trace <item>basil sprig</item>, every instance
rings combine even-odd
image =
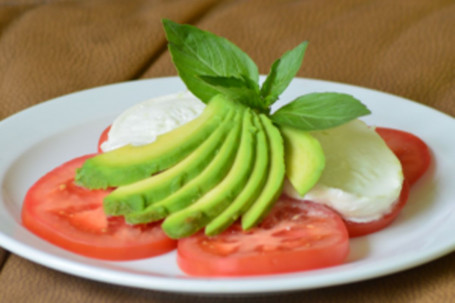
[[[217,94],[223,94],[235,102],[239,102],[260,112],[269,114],[270,106],[278,100],[279,96],[287,87],[300,69],[308,42],[303,42],[293,49],[286,52],[272,64],[270,71],[263,84],[259,87],[259,75],[257,66],[247,54],[231,42],[210,32],[204,31],[193,26],[179,24],[164,18],[163,23],[172,59],[180,77],[190,91],[202,101],[206,103]],[[345,94],[327,92],[325,93],[312,93],[301,96],[276,111],[270,117],[277,125],[290,126],[309,131],[333,127],[370,113],[366,106],[352,96]]]
[[[268,107],[278,100],[279,95],[286,89],[301,67],[308,42],[304,41],[295,48],[287,52],[273,63],[269,73],[261,88],[261,96]]]
[[[363,104],[348,94],[335,93],[329,92],[327,93],[313,93],[304,95],[297,98],[293,101],[277,110],[271,117],[272,121],[279,125],[288,126],[308,131],[325,129],[337,126],[363,115],[371,113]]]

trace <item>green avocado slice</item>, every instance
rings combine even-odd
[[[254,114],[254,127],[257,129],[256,136],[254,163],[251,174],[245,186],[241,192],[225,210],[211,221],[205,228],[205,233],[210,236],[218,234],[222,232],[238,219],[238,218],[245,213],[259,195],[263,188],[267,175],[269,163],[269,151],[265,131],[259,119],[259,115]]]
[[[114,216],[123,215],[134,212],[138,212],[143,210],[150,205],[165,198],[175,192],[203,171],[208,164],[212,161],[233,125],[233,117],[236,110],[231,110],[226,115],[220,126],[195,150],[191,154],[175,165],[160,173],[134,183],[118,187],[104,199],[103,204],[105,214]]]
[[[153,174],[159,172],[172,166],[179,162],[183,159],[201,144],[219,125],[224,118],[229,109],[238,106],[232,101],[221,95],[217,95],[211,99],[207,106],[199,117],[174,130],[159,136],[155,142],[141,146],[136,146],[128,145],[115,150],[98,155],[85,161],[82,167],[76,171],[76,183],[90,189],[102,189],[129,184],[151,176]]]
[[[304,196],[318,181],[322,173],[325,166],[325,157],[324,152],[320,143],[310,132],[286,126],[281,126],[280,129],[283,137],[285,149],[285,155],[286,175],[289,181],[296,190],[300,196]]]
[[[282,137],[280,131],[275,127],[270,119],[261,113],[260,117],[266,133],[270,152],[270,164],[266,182],[262,191],[254,203],[246,212],[242,217],[242,228],[246,230],[251,228],[258,224],[268,213],[282,192],[285,174],[284,151],[284,146]]]
[[[235,159],[233,165],[224,179],[211,190],[204,195],[193,204],[186,208],[172,214],[165,219],[161,227],[169,237],[178,239],[192,235],[209,223],[214,218],[222,212],[225,208],[229,206],[242,190],[250,177],[251,169],[254,163],[254,156],[255,138],[257,130],[253,124],[253,114],[251,109],[244,111],[242,126],[242,134],[239,142]]]
[[[160,220],[172,213],[182,209],[193,203],[222,180],[228,172],[235,158],[239,139],[241,134],[241,120],[243,115],[244,107],[239,106],[232,121],[232,127],[224,142],[208,166],[197,176],[178,190],[164,199],[150,205],[142,211],[131,213],[124,216],[127,223],[134,224],[145,223]]]

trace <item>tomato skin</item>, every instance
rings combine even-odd
[[[336,213],[324,206],[307,201],[300,201],[292,199],[283,195],[263,222],[258,226],[249,231],[242,231],[239,223],[235,224],[218,236],[208,237],[202,232],[187,238],[179,239],[177,261],[179,266],[185,273],[195,276],[244,276],[273,274],[315,269],[338,265],[344,262],[349,252],[349,241],[347,231],[342,220]]]
[[[56,168],[37,181],[29,190],[24,200],[22,211],[22,221],[24,226],[38,236],[64,249],[89,257],[108,260],[128,260],[144,258],[159,255],[175,249],[176,241],[169,239],[162,230],[159,224],[152,224],[137,226],[127,225],[121,217],[106,217],[102,207],[103,198],[111,191],[107,190],[90,190],[74,185],[74,175],[76,168],[80,167],[84,161],[93,155],[89,155],[74,159]]]
[[[404,178],[403,188],[399,198],[389,213],[385,215],[380,219],[365,223],[361,223],[345,220],[349,233],[350,237],[357,237],[367,235],[380,230],[391,224],[396,218],[407,202],[410,189],[422,176],[427,171],[431,161],[431,154],[427,145],[418,137],[410,133],[395,129],[381,127],[377,127],[376,131],[383,139],[388,146],[397,157],[402,165]]]
[[[108,138],[108,134],[110,130],[111,126],[108,126],[108,127],[104,129],[99,138],[97,148],[99,153],[101,153],[104,151],[101,148],[102,143],[104,143]]]
[[[348,230],[349,236],[350,238],[362,236],[376,232],[390,225],[394,221],[408,201],[409,191],[410,187],[405,180],[399,199],[395,203],[391,211],[385,215],[380,219],[369,222],[362,223],[345,220],[345,223]]]
[[[389,128],[377,127],[376,131],[384,140],[389,147],[399,159],[403,167],[403,174],[410,186],[414,185],[417,180],[421,178],[424,173],[428,170],[431,160],[431,153],[426,143],[413,134],[403,131]]]

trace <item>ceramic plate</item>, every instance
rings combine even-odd
[[[452,117],[414,102],[388,94],[354,86],[324,81],[305,79],[295,79],[276,105],[275,109],[303,93],[329,91],[344,92],[355,96],[367,105],[373,114],[364,119],[368,124],[397,128],[412,132],[427,142],[431,149],[435,160],[429,171],[412,190],[408,204],[395,222],[388,228],[372,235],[352,240],[350,254],[346,263],[340,266],[319,270],[261,277],[208,279],[188,277],[178,269],[175,252],[146,260],[122,262],[107,262],[86,258],[63,250],[40,239],[29,232],[22,226],[20,217],[22,201],[28,188],[43,174],[62,163],[80,155],[95,152],[98,138],[103,129],[123,110],[145,99],[184,90],[184,86],[178,78],[173,77],[129,82],[92,89],[60,97],[25,110],[0,122],[0,245],[11,252],[48,267],[81,277],[115,284],[156,290],[193,293],[236,294],[275,292],[316,288],[353,282],[381,276],[414,267],[442,256],[455,250],[455,210],[453,181],[455,177],[455,141],[449,139],[447,134],[455,134],[455,122]]]

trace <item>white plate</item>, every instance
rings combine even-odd
[[[124,109],[140,101],[156,96],[184,90],[184,86],[177,77],[129,82],[97,88],[61,97],[27,109],[0,122],[0,245],[11,252],[48,267],[82,277],[121,285],[166,291],[197,293],[230,294],[262,293],[315,288],[358,281],[393,273],[419,265],[454,251],[455,247],[455,205],[453,201],[455,190],[453,183],[455,176],[455,141],[448,138],[455,133],[455,122],[453,118],[435,110],[393,95],[354,86],[316,80],[295,79],[281,98],[281,105],[304,93],[319,91],[333,91],[349,93],[360,99],[372,110],[373,114],[364,119],[367,123],[398,128],[412,132],[425,140],[432,149],[435,161],[429,172],[412,190],[409,203],[392,226],[373,235],[353,240],[348,260],[344,265],[315,271],[261,277],[206,279],[185,276],[177,267],[174,252],[155,258],[130,262],[106,262],[87,258],[65,251],[38,238],[22,227],[20,216],[22,201],[27,189],[42,175],[56,166],[72,158],[96,151],[97,140],[102,130]]]

